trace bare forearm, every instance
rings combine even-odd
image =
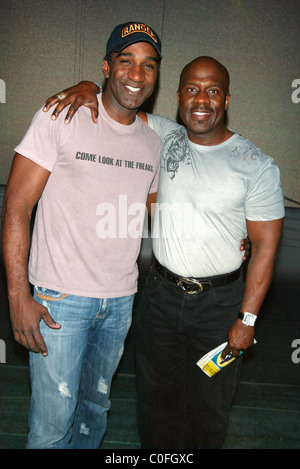
[[[39,165],[17,153],[14,158],[9,179],[7,185],[4,201],[2,215],[2,251],[7,274],[9,297],[12,298],[29,292],[29,286],[27,272],[28,255],[30,243],[30,222],[33,209],[41,195],[44,188],[49,177],[50,173]]]
[[[30,242],[30,216],[21,202],[12,202],[9,198],[4,201],[4,205],[2,215],[2,248],[3,258],[5,266],[7,278],[8,294],[11,301],[20,295],[29,294],[30,290],[28,280],[27,267]]]
[[[35,301],[31,295],[27,271],[28,257],[30,242],[30,214],[21,203],[7,203],[4,204],[3,217],[3,227],[2,236],[3,256],[7,274],[8,293],[10,306],[10,314],[15,340],[30,350],[47,356],[48,352],[47,347],[40,332],[39,325],[42,318],[47,326],[55,329],[59,329],[60,325],[54,321],[46,308]]]
[[[270,286],[274,270],[276,256],[272,253],[268,256],[264,253],[257,253],[253,252],[249,263],[245,285],[245,291],[242,304],[241,311],[245,312],[246,311],[256,315],[258,314],[264,299]]]
[[[247,312],[257,316],[270,285],[272,279],[277,251],[281,234],[283,219],[265,222],[253,222],[247,221],[249,237],[252,243],[252,252],[247,274],[244,295],[241,308],[241,312],[245,313]],[[229,350],[233,350],[234,356],[238,356],[240,350],[245,350],[252,345],[255,332],[255,327],[244,324],[239,317],[231,327],[228,333],[228,345],[223,352],[225,357]]]
[[[274,221],[256,222],[247,220],[247,226],[248,232],[252,245],[252,251],[246,279],[245,292],[242,307],[242,312],[246,311],[257,315],[270,285],[272,279],[276,257],[281,235],[283,223],[283,219],[273,220]]]
[[[30,222],[33,209],[42,193],[50,174],[47,170],[21,155],[16,154],[13,163],[7,186],[2,213],[2,252],[7,275],[8,293],[10,305],[10,314],[15,340],[30,350],[47,355],[47,348],[39,329],[41,318],[50,327],[56,329],[61,328],[50,315],[47,308],[35,301],[31,295],[27,272],[28,258],[30,242]]]
[[[263,256],[257,253],[253,253],[249,263],[245,287],[245,291],[241,308],[241,312],[247,312],[257,316],[263,301],[270,285],[272,277],[275,260],[274,258],[266,258],[266,255]],[[240,350],[245,350],[252,345],[255,334],[255,327],[243,324],[241,319],[237,318],[228,332],[228,345],[223,352],[223,358],[231,351],[236,358],[239,354]]]

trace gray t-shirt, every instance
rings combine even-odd
[[[216,146],[204,146],[195,144],[188,139],[186,129],[170,120],[159,116],[148,115],[148,122],[151,128],[160,135],[162,142],[161,168],[153,234],[153,252],[158,261],[172,272],[182,276],[206,277],[234,271],[240,267],[243,255],[240,251],[240,243],[247,233],[246,220],[257,221],[267,221],[284,217],[284,207],[279,170],[272,159],[250,142],[236,133],[226,141]]]

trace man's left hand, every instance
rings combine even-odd
[[[225,348],[221,356],[223,359],[231,352],[234,357],[239,357],[240,351],[244,351],[248,348],[253,345],[254,341],[255,331],[255,326],[248,326],[242,323],[241,319],[237,319],[231,327],[228,333],[228,344]]]

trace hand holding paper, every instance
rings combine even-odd
[[[221,356],[224,349],[227,345],[227,341],[209,352],[200,359],[197,364],[206,375],[210,377],[214,376],[217,373],[229,364],[238,357],[234,357],[231,352],[224,358]],[[253,345],[257,343],[254,338]],[[239,356],[243,353],[241,350]]]

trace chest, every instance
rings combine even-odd
[[[86,119],[81,124],[80,121],[75,122],[73,127],[69,126],[68,131],[62,131],[57,140],[57,162],[52,174],[52,178],[63,179],[88,186],[90,183],[92,191],[93,184],[97,186],[105,184],[105,186],[112,184],[117,187],[125,187],[135,181],[137,185],[144,185],[152,181],[157,170],[159,159],[159,145],[152,145],[150,137],[131,131],[121,132],[112,128],[104,122],[97,125]]]
[[[160,178],[160,193],[161,199],[165,202],[173,202],[197,204],[206,210],[221,214],[231,210],[242,210],[244,205],[250,180],[248,170],[229,156],[218,154],[194,152],[186,145],[184,153],[178,151],[177,155],[174,159],[174,153],[166,151],[162,157],[162,168]]]

